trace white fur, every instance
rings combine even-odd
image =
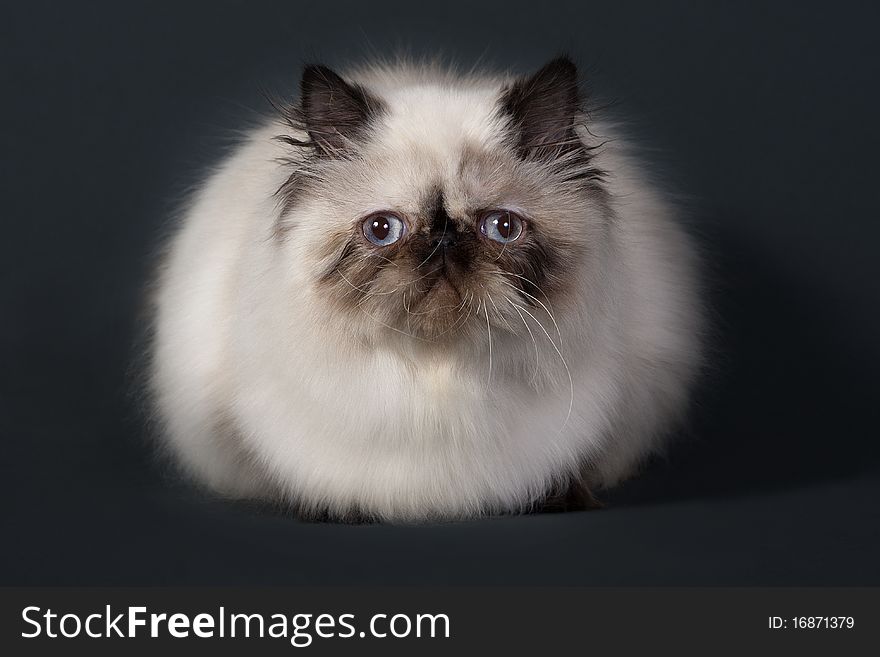
[[[675,209],[650,185],[616,139],[602,149],[595,161],[608,172],[613,218],[591,251],[591,261],[574,265],[570,275],[580,278],[585,296],[576,304],[553,310],[558,329],[548,315],[520,316],[530,332],[516,337],[495,321],[473,345],[439,349],[377,324],[372,338],[323,312],[310,254],[320,242],[326,218],[357,215],[407,202],[408,185],[429,173],[455,189],[459,151],[466,141],[494,144],[501,139],[495,107],[499,83],[473,81],[457,86],[403,78],[385,70],[372,76],[372,88],[392,108],[376,146],[398,155],[388,169],[369,181],[352,180],[348,204],[331,206],[324,198],[305,198],[296,212],[295,228],[281,247],[272,236],[280,210],[274,194],[290,173],[276,158],[290,156],[289,147],[271,138],[285,130],[275,123],[259,129],[213,174],[195,198],[171,244],[157,290],[152,385],[168,445],[190,474],[213,490],[230,497],[277,497],[309,508],[343,512],[353,507],[391,521],[460,517],[523,508],[542,497],[550,486],[588,464],[592,485],[614,485],[661,445],[662,437],[681,414],[700,359],[700,319],[694,249],[675,221]],[[516,206],[520,199],[507,197],[498,204]],[[600,125],[591,131],[607,136],[611,129]]]

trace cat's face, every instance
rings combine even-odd
[[[279,227],[279,239],[306,239],[305,254],[313,263],[315,295],[332,313],[341,312],[368,332],[393,331],[431,342],[462,339],[491,325],[516,332],[524,328],[528,314],[577,292],[577,271],[602,227],[601,217],[591,217],[600,188],[600,174],[590,166],[590,155],[576,134],[579,106],[575,68],[565,60],[556,60],[531,78],[491,87],[453,90],[415,88],[380,92],[349,84],[325,68],[306,69],[302,102],[295,116],[310,137],[308,160],[282,190],[287,207]],[[320,217],[320,226],[302,226],[314,217]]]

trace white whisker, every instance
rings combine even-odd
[[[542,294],[549,305],[550,301],[548,296],[544,290],[533,281],[522,275],[511,272],[504,272],[510,275],[514,276],[530,284],[538,290]]]
[[[529,334],[534,346],[536,359],[535,362],[535,368],[530,381],[533,383],[536,381],[540,363],[540,359],[538,345],[533,333],[527,323],[524,316],[514,303],[507,299],[508,302],[520,316]]]
[[[488,365],[487,390],[491,388],[492,366],[492,346],[491,327],[489,319],[487,305],[483,302],[484,311],[485,311],[488,335],[488,356],[489,360]]]
[[[536,322],[550,342],[560,359],[568,377],[570,386],[570,398],[568,411],[559,433],[561,434],[564,430],[571,416],[573,410],[574,394],[573,379],[569,368],[566,361],[559,348],[550,336],[543,324],[523,306],[518,306],[518,308],[530,316]]]
[[[445,236],[447,227],[448,219],[448,215],[444,214],[444,225],[441,237],[437,242],[434,248],[429,254],[413,271],[417,270],[432,258],[440,247]]]
[[[562,335],[554,315],[548,307],[537,298],[519,287],[515,286],[508,282],[502,279],[502,282],[510,287],[532,299],[540,305],[548,315],[553,323],[560,340],[560,345],[562,342]]]
[[[399,267],[398,263],[380,254],[372,252],[365,254],[369,257],[372,257],[380,259],[385,261],[395,266],[395,267]]]
[[[503,318],[506,328],[512,332],[514,332],[513,328],[509,322],[506,317],[504,317],[498,308],[491,296],[487,292],[487,297],[492,304],[495,310],[499,317]]]
[[[390,291],[382,292],[378,292],[360,287],[352,283],[338,268],[335,270],[346,283],[355,290],[364,294],[374,296],[378,296],[392,294],[399,290],[400,286],[396,287]]]
[[[359,306],[361,311],[369,318],[376,322],[382,326],[396,332],[414,339],[419,340],[425,342],[431,342],[431,340],[427,340],[411,333],[402,330],[392,326],[382,321],[375,317]]]

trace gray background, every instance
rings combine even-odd
[[[708,585],[729,584],[880,584],[878,504],[880,457],[877,441],[880,308],[878,301],[878,60],[875,13],[868,3],[507,2],[478,3],[294,2],[128,3],[22,3],[4,7],[0,31],[2,62],[2,231],[0,421],[3,526],[1,584],[220,584],[371,583]],[[137,402],[130,393],[144,279],[173,207],[204,168],[227,151],[237,130],[267,108],[260,90],[293,95],[303,62],[340,64],[401,49],[528,70],[563,50],[576,57],[598,102],[617,101],[612,114],[627,120],[657,170],[683,197],[710,264],[718,357],[702,389],[691,429],[665,462],[655,463],[645,476],[604,497],[610,506],[601,512],[500,518],[432,526],[306,524],[263,509],[211,500],[172,480],[152,463]]]

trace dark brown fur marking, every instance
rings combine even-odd
[[[572,480],[565,490],[551,492],[538,506],[534,511],[538,513],[552,513],[593,510],[601,509],[605,506],[595,498],[585,483],[581,480]]]

